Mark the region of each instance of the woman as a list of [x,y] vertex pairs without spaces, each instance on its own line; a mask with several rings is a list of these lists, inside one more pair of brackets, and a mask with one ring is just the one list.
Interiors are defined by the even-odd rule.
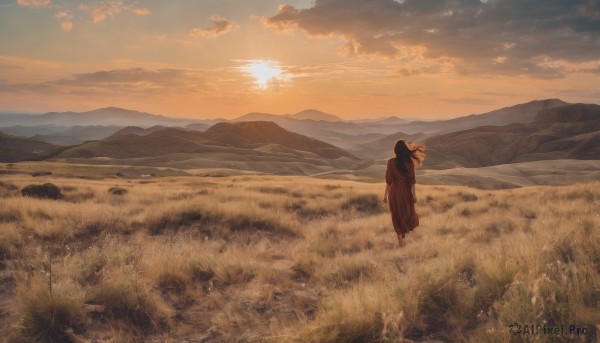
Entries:
[[419,219],[415,209],[415,204],[417,199],[415,191],[416,178],[415,177],[415,170],[416,166],[421,164],[425,156],[423,152],[425,148],[423,145],[416,145],[408,144],[403,140],[398,140],[394,147],[395,157],[388,160],[385,178],[387,184],[384,196],[383,201],[388,203],[391,213],[393,226],[398,238],[400,246],[405,246],[404,238],[406,233],[411,231],[419,225]]

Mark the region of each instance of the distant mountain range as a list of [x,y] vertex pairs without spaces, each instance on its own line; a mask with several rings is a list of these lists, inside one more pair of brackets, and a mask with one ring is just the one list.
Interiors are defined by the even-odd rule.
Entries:
[[314,109],[309,109],[294,114],[278,115],[265,113],[255,112],[249,113],[234,119],[231,121],[277,121],[281,119],[306,120],[321,121],[325,121],[334,122],[343,121],[343,119],[337,116],[330,114],[325,113]]
[[[343,120],[340,117],[312,109],[288,115],[278,115],[266,113],[249,113],[230,121],[232,122],[251,121],[271,121],[288,130],[312,137],[349,150],[363,150],[368,151],[373,149],[362,149],[365,145],[380,139],[386,141],[385,136],[401,132],[410,135],[422,133],[424,138],[443,133],[463,130],[485,125],[503,125],[516,122],[528,122],[539,110],[563,105],[567,103],[557,99],[548,99],[529,102],[478,115],[471,115],[447,120],[427,121],[412,121],[396,117],[388,117],[375,119]],[[182,126],[202,132],[217,122],[228,121],[223,119],[201,120],[174,118],[111,107],[86,112],[52,112],[40,115],[0,114],[0,131],[14,135],[27,136],[53,144],[64,145],[78,144],[85,141],[105,138],[126,126],[133,126],[145,128],[158,125],[163,126]]]
[[9,126],[41,126],[46,125],[83,126],[96,125],[119,126],[146,126],[163,125],[167,126],[180,125],[186,125],[192,123],[199,122],[199,120],[180,118],[176,118],[113,107],[108,107],[85,112],[51,112],[39,115],[15,114],[0,114],[0,126],[4,127]]
[[57,145],[73,145],[82,143],[89,140],[95,140],[105,138],[123,128],[122,126],[107,126],[101,125],[79,126],[50,125],[30,126],[22,126],[18,126],[0,127],[0,131],[11,135],[31,138],[37,140]]
[[504,108],[481,114],[475,114],[446,120],[426,121],[412,121],[407,123],[401,127],[401,131],[410,134],[423,133],[429,136],[437,134],[462,130],[483,126],[496,125],[506,125],[512,123],[528,123],[540,110],[567,105],[567,103],[559,99],[547,99],[545,100],[537,100]]
[[[51,118],[59,122],[34,126],[17,126],[3,127],[5,115],[0,114],[0,131],[6,131],[0,137],[0,162],[10,162],[32,159],[53,159],[73,162],[167,166],[181,168],[222,167],[284,174],[288,173],[305,174],[352,168],[380,168],[380,163],[393,155],[393,145],[399,138],[427,144],[427,156],[424,166],[428,168],[479,167],[510,163],[557,159],[600,159],[600,106],[587,104],[569,104],[557,99],[533,101],[485,113],[446,120],[430,121],[410,121],[394,117],[365,120],[344,121],[338,117],[315,110],[309,110],[290,115],[277,115],[265,113],[250,113],[230,121],[202,121],[192,122],[139,112],[112,108],[80,113],[69,112],[24,116]],[[97,125],[95,120],[123,123],[150,123],[167,121],[167,124],[143,125]],[[76,123],[95,124],[76,127]],[[39,118],[29,123],[42,123]],[[72,126],[64,125],[71,119]],[[30,137],[17,137],[22,133]]]

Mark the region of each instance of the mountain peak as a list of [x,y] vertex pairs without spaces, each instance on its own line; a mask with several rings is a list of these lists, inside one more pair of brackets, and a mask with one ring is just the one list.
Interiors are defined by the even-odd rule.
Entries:
[[233,132],[244,132],[245,134],[253,136],[258,135],[272,135],[278,132],[287,132],[287,131],[275,123],[271,121],[244,121],[240,122],[222,122],[215,124],[206,130],[205,132],[210,134],[214,133]]
[[136,111],[134,110],[130,110],[113,106],[107,106],[109,107],[105,107],[90,111],[90,112],[97,111],[132,111]]
[[292,115],[289,115],[290,118],[299,119],[299,120],[308,119],[318,121],[343,121],[340,117],[334,115],[328,114],[318,110],[314,109],[307,109]]
[[287,116],[258,112],[250,112],[248,113],[232,120],[236,122],[245,121],[269,121],[281,119],[285,119],[286,117]]
[[234,144],[242,142],[245,144],[277,144],[292,149],[312,152],[325,158],[334,159],[341,157],[347,157],[351,159],[358,159],[355,156],[339,148],[328,143],[293,132],[289,131],[273,122],[267,121],[245,121],[241,122],[223,122],[215,124],[204,132],[207,138],[212,140],[230,144]]

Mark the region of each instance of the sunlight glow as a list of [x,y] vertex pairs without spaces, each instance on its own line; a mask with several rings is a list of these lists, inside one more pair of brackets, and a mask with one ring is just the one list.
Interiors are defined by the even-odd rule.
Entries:
[[278,62],[267,60],[252,60],[242,68],[244,72],[255,78],[255,82],[260,89],[267,89],[270,83],[276,81],[280,81],[284,79],[283,71],[279,66]]

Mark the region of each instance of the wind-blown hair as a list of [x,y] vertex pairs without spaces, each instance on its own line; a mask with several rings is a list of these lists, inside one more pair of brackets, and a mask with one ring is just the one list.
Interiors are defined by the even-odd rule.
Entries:
[[424,145],[407,143],[402,139],[401,139],[396,142],[394,147],[394,151],[396,158],[396,166],[398,170],[404,174],[407,174],[407,170],[404,162],[417,163],[417,166],[420,166],[425,157],[424,151],[425,147]]

